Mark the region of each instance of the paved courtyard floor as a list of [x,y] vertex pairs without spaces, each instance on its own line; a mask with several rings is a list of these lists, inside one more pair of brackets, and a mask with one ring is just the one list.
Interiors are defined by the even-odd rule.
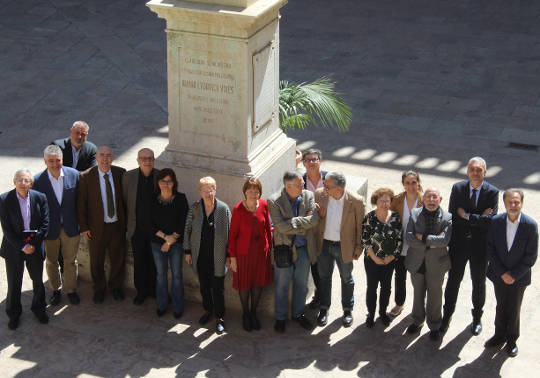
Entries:
[[[318,128],[289,133],[302,148],[316,147],[324,151],[324,169],[336,169],[369,179],[369,193],[384,185],[400,191],[400,171],[413,166],[421,172],[423,184],[440,186],[446,207],[452,183],[463,178],[467,159],[477,154],[487,159],[489,181],[501,188],[516,186],[525,189],[524,211],[540,221],[540,157],[538,152],[540,111],[540,3],[532,1],[408,0],[399,2],[387,0],[292,0],[281,10],[281,79],[302,82],[330,74],[355,114],[350,132],[338,133]],[[241,329],[240,314],[230,311],[226,317],[228,332],[221,336],[197,324],[201,304],[189,302],[184,317],[175,322],[171,314],[157,319],[153,300],[140,307],[131,304],[133,293],[121,304],[108,297],[102,306],[92,304],[90,284],[81,282],[82,305],[49,308],[50,325],[40,325],[30,314],[31,284],[25,275],[21,326],[15,333],[6,329],[7,317],[0,315],[0,375],[9,377],[134,376],[292,377],[299,376],[420,377],[531,377],[540,367],[537,349],[540,342],[540,263],[533,270],[533,283],[526,291],[522,311],[519,357],[509,359],[503,351],[483,349],[484,342],[492,335],[495,303],[492,285],[488,282],[483,333],[476,338],[469,332],[471,284],[466,273],[451,328],[439,344],[428,339],[426,328],[417,338],[405,334],[412,302],[410,285],[405,310],[385,331],[379,322],[372,331],[365,327],[365,275],[361,262],[355,263],[355,286],[354,327],[342,329],[338,272],[334,274],[333,300],[329,324],[309,334],[291,322],[284,336],[273,333],[273,319],[264,317],[262,331],[247,333]],[[167,145],[166,60],[164,22],[151,13],[141,0],[0,0],[0,168],[0,193],[11,189],[14,170],[25,166],[36,172],[44,168],[41,156],[45,144],[66,134],[73,121],[81,118],[91,124],[90,140],[98,144],[113,144],[117,155],[116,164],[133,169],[138,148],[149,145],[159,154]],[[0,269],[0,309],[4,307],[6,283],[4,265]]]

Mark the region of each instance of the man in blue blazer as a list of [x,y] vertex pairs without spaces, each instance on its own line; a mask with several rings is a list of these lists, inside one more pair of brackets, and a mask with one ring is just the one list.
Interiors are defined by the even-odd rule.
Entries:
[[449,211],[452,215],[452,221],[453,227],[449,253],[451,260],[451,266],[445,291],[444,315],[441,324],[440,331],[444,334],[448,327],[455,308],[460,286],[467,262],[469,262],[472,282],[472,299],[473,307],[472,311],[473,321],[471,325],[471,332],[477,336],[482,330],[481,318],[483,313],[483,306],[485,302],[485,285],[487,264],[486,243],[487,232],[492,216],[496,215],[498,210],[498,189],[484,179],[487,172],[487,166],[485,160],[480,157],[473,157],[468,161],[467,172],[468,180],[459,182],[453,185],[449,202]]
[[519,335],[521,305],[525,289],[531,282],[531,269],[537,259],[538,241],[538,230],[536,222],[530,217],[521,212],[524,195],[522,191],[517,189],[507,189],[502,196],[507,212],[494,217],[490,225],[487,240],[487,250],[489,261],[487,276],[493,282],[497,303],[495,321],[495,335],[484,344],[487,348],[501,345],[506,341],[506,351],[511,358],[517,356],[518,350],[516,343]]
[[43,265],[43,240],[47,235],[49,220],[49,213],[46,195],[30,189],[33,182],[31,174],[26,168],[16,171],[14,178],[15,189],[0,195],[0,221],[3,232],[3,237],[0,249],[0,254],[5,260],[8,289],[6,300],[6,312],[9,318],[8,328],[13,330],[17,328],[22,311],[21,300],[21,291],[25,263],[28,272],[33,282],[33,296],[31,310],[42,324],[49,323],[45,308],[45,291],[42,279]]
[[[79,246],[80,236],[77,218],[77,194],[79,178],[79,172],[75,169],[63,166],[62,153],[61,148],[53,144],[44,149],[44,158],[47,169],[36,175],[34,179],[34,189],[46,195],[49,206],[49,232],[45,240],[46,262],[46,269],[50,287],[53,292],[50,301],[51,305],[58,305],[61,300],[60,286],[66,293],[71,304],[79,304],[80,299],[77,293],[77,264],[76,259]],[[61,247],[64,259],[63,286],[59,270],[58,258]]]
[[96,160],[95,156],[97,151],[96,145],[86,140],[89,130],[89,125],[83,121],[76,121],[70,129],[70,137],[62,139],[55,140],[52,144],[59,146],[63,153],[63,165],[74,168],[81,172],[96,165]]

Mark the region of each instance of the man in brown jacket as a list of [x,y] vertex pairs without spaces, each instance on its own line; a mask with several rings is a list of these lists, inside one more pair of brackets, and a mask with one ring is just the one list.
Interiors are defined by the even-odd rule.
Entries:
[[327,312],[331,303],[331,294],[332,276],[335,261],[340,272],[342,291],[342,305],[344,313],[342,321],[344,327],[350,327],[353,321],[352,310],[354,303],[354,281],[352,276],[353,260],[358,259],[362,252],[362,224],[365,212],[365,206],[362,198],[345,188],[346,182],[345,176],[339,172],[327,172],[324,182],[324,189],[318,189],[315,194],[315,199],[320,218],[316,235],[316,241],[318,256],[317,263],[319,271],[321,288],[320,310],[317,320],[319,327],[327,324]]
[[119,301],[124,299],[122,288],[125,251],[125,212],[122,197],[122,179],[125,169],[111,165],[114,157],[111,147],[99,146],[96,156],[97,165],[81,173],[79,184],[78,199],[78,217],[81,233],[89,242],[91,273],[94,289],[93,302],[102,303],[105,297],[106,279],[104,267],[105,257],[105,250],[109,249],[110,265],[110,274],[108,286],[112,289],[113,298]]

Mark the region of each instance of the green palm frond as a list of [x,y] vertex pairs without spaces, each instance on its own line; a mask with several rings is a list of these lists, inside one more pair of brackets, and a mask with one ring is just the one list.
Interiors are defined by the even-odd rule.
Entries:
[[283,130],[299,128],[303,129],[309,125],[312,124],[330,128],[335,127],[341,131],[349,129],[352,115],[350,107],[344,103],[340,95],[334,91],[335,84],[328,77],[323,77],[313,82],[297,84],[286,81],[280,81],[280,90],[279,113],[280,126]]

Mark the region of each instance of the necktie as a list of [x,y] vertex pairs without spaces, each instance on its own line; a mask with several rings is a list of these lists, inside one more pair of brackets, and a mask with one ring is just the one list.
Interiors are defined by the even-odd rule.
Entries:
[[115,211],[112,187],[109,180],[109,176],[108,174],[104,174],[104,178],[106,186],[107,206],[107,214],[109,218],[113,218],[115,215]]
[[471,205],[471,210],[477,209],[476,208],[477,194],[478,190],[473,188],[471,198],[470,197]]

